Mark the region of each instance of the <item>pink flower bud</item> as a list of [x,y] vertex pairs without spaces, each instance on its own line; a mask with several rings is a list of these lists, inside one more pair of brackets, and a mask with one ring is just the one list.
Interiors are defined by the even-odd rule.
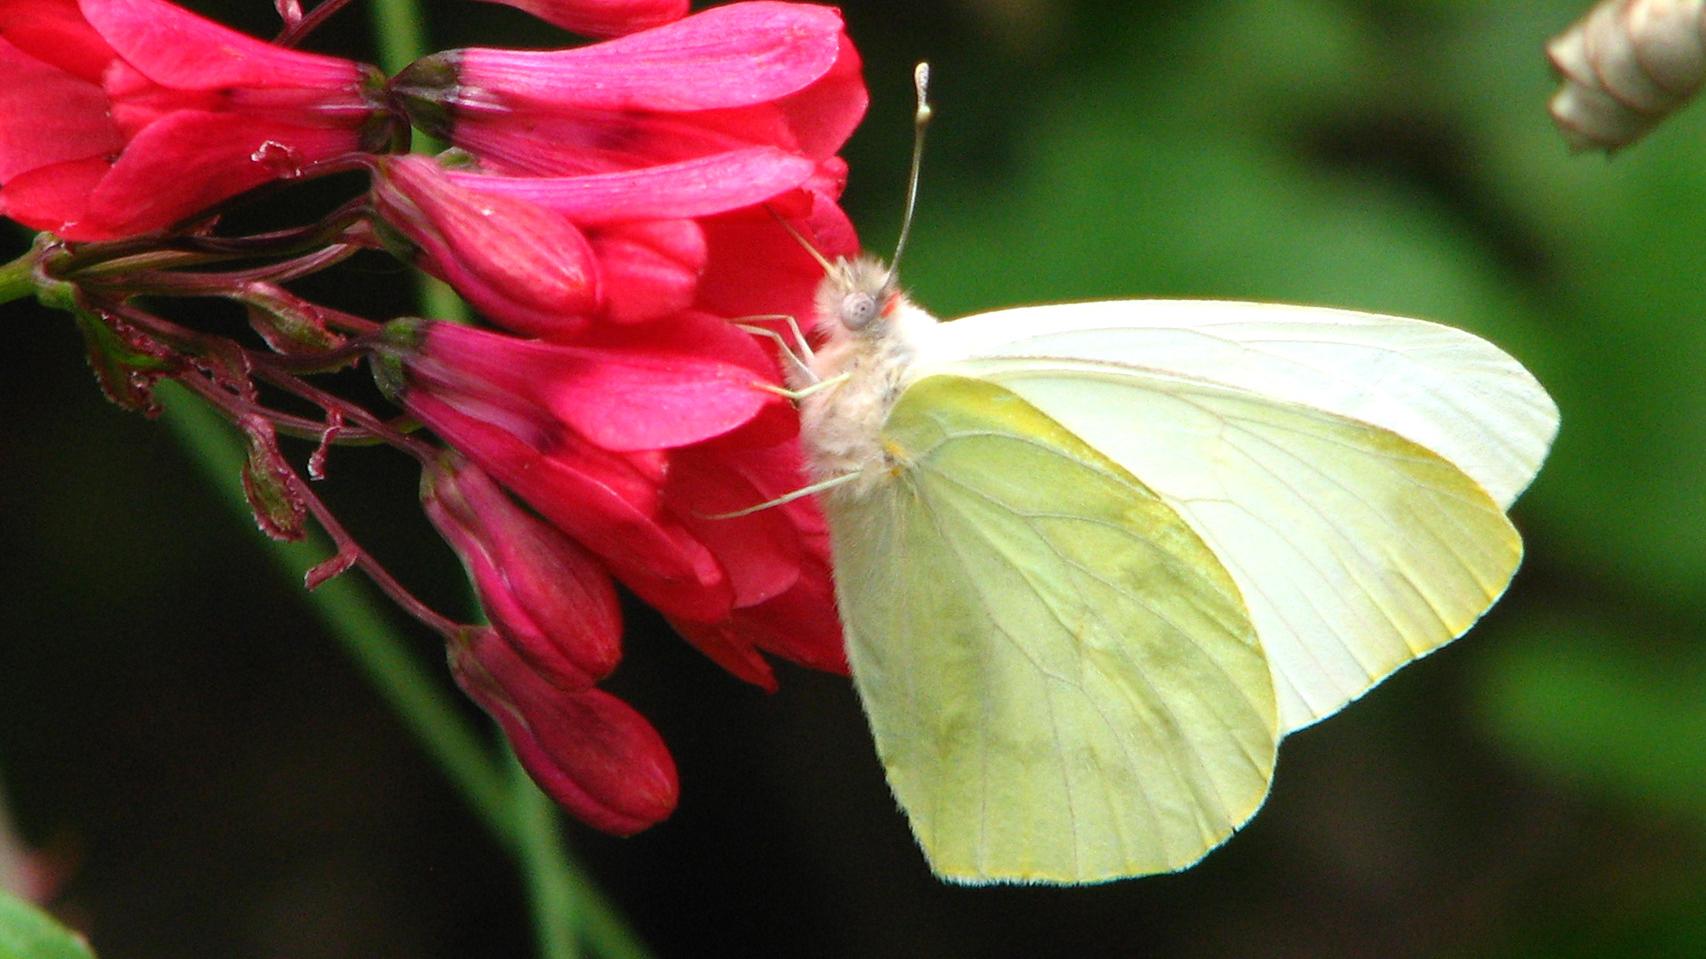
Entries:
[[0,214],[73,240],[108,239],[162,229],[265,182],[302,175],[319,163],[391,142],[398,128],[383,102],[383,80],[373,68],[350,61],[285,49],[240,34],[160,0],[0,0]]
[[689,5],[687,0],[489,0],[522,9],[541,19],[575,33],[591,36],[615,36],[668,23],[685,15]]
[[422,502],[429,518],[458,553],[497,632],[545,680],[565,690],[584,689],[610,673],[620,659],[621,617],[613,585],[598,561],[561,532],[527,513],[504,493],[485,472],[453,455],[422,473]]
[[561,338],[583,329],[600,307],[600,276],[594,251],[581,231],[566,217],[521,199],[471,190],[451,179],[433,160],[417,155],[381,159],[373,183],[374,206],[381,219],[381,235],[398,255],[442,279],[495,322],[524,334]]
[[549,796],[578,818],[599,829],[623,836],[638,832],[671,814],[680,793],[675,765],[661,737],[645,719],[620,699],[595,688],[567,692],[542,679],[494,630],[476,628],[451,643],[451,668],[460,686],[499,723],[522,765]]

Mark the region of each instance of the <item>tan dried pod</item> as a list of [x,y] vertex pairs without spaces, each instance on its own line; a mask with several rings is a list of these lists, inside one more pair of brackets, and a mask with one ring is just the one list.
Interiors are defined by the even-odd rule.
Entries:
[[1605,0],[1547,45],[1548,57],[1565,82],[1548,105],[1553,118],[1573,149],[1614,150],[1634,142],[1699,91],[1706,79],[1706,0]]

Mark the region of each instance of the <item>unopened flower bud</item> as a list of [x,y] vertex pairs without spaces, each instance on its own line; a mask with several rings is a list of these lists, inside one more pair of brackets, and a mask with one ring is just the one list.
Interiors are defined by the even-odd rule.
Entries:
[[542,679],[493,629],[471,629],[450,643],[450,663],[459,685],[499,723],[521,763],[542,790],[576,817],[603,831],[621,835],[637,833],[669,815],[677,803],[679,787],[675,765],[660,735],[641,715],[617,697],[595,688],[567,692]]
[[471,191],[450,181],[435,161],[418,155],[380,159],[372,187],[380,237],[397,255],[445,281],[495,322],[530,336],[561,337],[580,331],[602,302],[596,257],[584,234],[567,218],[522,200]]
[[452,454],[423,472],[421,491],[425,512],[462,559],[483,606],[500,636],[545,680],[563,689],[585,689],[614,669],[620,657],[621,614],[610,577],[595,559],[561,532],[533,516],[508,497],[484,471]]
[[1547,45],[1548,56],[1564,82],[1550,103],[1551,114],[1572,148],[1613,150],[1637,141],[1706,84],[1706,0],[1605,0]]

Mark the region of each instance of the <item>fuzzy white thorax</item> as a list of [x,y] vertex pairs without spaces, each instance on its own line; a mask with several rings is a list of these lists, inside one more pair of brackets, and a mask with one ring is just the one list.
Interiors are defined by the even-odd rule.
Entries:
[[[802,438],[816,482],[858,473],[860,478],[825,493],[830,496],[862,496],[885,479],[895,464],[881,443],[880,431],[899,396],[912,378],[911,366],[919,337],[939,322],[932,315],[910,303],[895,287],[889,269],[877,259],[864,257],[851,261],[837,261],[816,291],[814,329],[821,341],[808,365],[817,383],[846,374],[844,379],[800,399]],[[815,382],[800,371],[791,369],[791,386],[802,390]]]

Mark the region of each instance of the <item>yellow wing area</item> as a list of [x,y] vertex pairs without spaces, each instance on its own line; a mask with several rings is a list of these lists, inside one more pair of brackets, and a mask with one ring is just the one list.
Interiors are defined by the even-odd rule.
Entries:
[[944,878],[967,883],[1016,882],[1086,883],[1180,869],[1200,859],[1255,813],[1269,789],[1279,731],[1271,676],[1238,588],[1195,531],[1143,484],[1016,395],[989,382],[934,375],[910,385],[889,417],[882,439],[898,461],[891,480],[858,496],[826,496],[850,661],[888,778],[933,869]]
[[985,363],[979,371],[1032,404],[1147,484],[1203,538],[1241,589],[1272,669],[1285,733],[1330,715],[1402,666],[1463,634],[1501,595],[1521,561],[1522,541],[1498,502],[1467,473],[1431,450],[1385,429],[1326,411],[1292,405],[1202,381],[1120,369],[1100,361],[1055,359]]

